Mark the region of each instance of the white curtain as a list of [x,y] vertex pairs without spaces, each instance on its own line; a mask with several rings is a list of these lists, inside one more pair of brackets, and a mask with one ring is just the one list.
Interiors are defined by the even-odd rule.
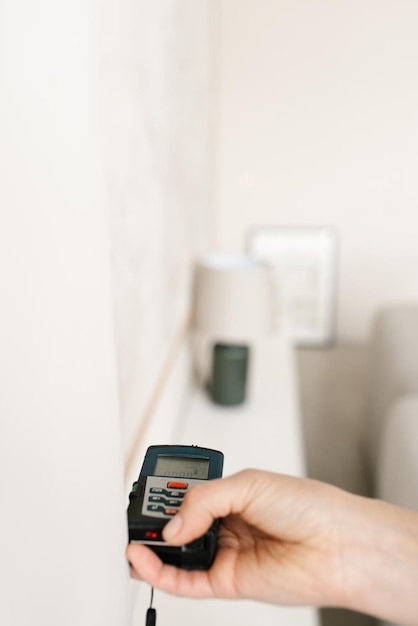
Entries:
[[99,131],[97,121],[98,68],[92,3],[81,0],[64,3],[53,0],[2,0],[0,7],[0,490],[0,623],[9,626],[124,626],[130,622],[128,567],[125,560],[126,528],[115,359],[112,298]]

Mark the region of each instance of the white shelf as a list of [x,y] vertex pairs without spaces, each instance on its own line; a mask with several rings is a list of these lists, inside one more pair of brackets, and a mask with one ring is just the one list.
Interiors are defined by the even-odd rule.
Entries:
[[[240,407],[220,407],[211,402],[206,393],[200,389],[195,389],[192,395],[189,408],[174,430],[173,443],[194,444],[221,450],[225,454],[224,476],[248,467],[255,467],[271,471],[303,476],[305,472],[294,356],[291,346],[283,337],[275,336],[256,345],[251,352],[248,401]],[[207,626],[235,623],[241,626],[252,626],[260,622],[269,626],[318,626],[317,612],[310,608],[281,607],[248,601],[194,600],[172,597],[157,591],[155,597],[159,623],[180,626],[196,624]],[[134,626],[143,626],[149,593],[140,593],[134,608]]]
[[199,388],[194,391],[188,411],[179,433],[179,443],[196,444],[221,450],[225,456],[224,476],[247,467],[252,467],[296,475],[304,475],[305,471],[301,432],[293,350],[283,338],[275,336],[260,343],[252,349],[250,357],[249,390],[247,403],[236,407],[222,407],[211,402],[205,391]]

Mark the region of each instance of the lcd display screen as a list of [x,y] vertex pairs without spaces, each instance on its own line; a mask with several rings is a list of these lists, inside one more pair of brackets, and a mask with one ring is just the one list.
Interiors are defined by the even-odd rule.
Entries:
[[168,477],[203,479],[207,479],[209,471],[209,459],[205,458],[191,457],[178,457],[162,455],[158,455],[154,471],[154,475]]

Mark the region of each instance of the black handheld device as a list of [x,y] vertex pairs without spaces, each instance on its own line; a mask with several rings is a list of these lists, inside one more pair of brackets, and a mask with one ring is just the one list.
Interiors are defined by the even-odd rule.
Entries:
[[222,476],[224,454],[218,451],[196,446],[173,445],[149,446],[145,456],[138,480],[134,483],[129,497],[128,516],[129,541],[148,545],[158,555],[163,562],[188,570],[207,570],[212,563],[216,552],[218,521],[215,521],[205,534],[196,540],[180,547],[169,546],[162,538],[162,530],[171,517],[176,514],[188,490],[196,484]]

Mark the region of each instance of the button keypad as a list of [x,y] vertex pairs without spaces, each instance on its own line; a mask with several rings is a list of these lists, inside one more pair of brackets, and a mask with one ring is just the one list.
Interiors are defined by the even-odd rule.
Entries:
[[146,483],[142,513],[149,516],[167,518],[174,516],[178,511],[186,493],[191,486],[206,481],[198,479],[189,479],[182,481],[174,480],[170,480],[165,477],[149,476]]

